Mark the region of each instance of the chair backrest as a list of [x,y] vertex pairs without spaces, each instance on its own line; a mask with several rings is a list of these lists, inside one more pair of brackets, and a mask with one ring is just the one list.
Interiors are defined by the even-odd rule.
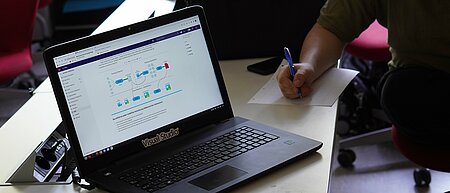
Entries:
[[14,78],[21,73],[27,71],[31,68],[31,60],[30,49],[36,14],[39,4],[39,0],[2,0],[0,8],[0,80],[0,84],[8,81]]
[[0,8],[0,19],[1,23],[0,30],[0,52],[5,53],[3,52],[20,51],[26,47],[30,46],[34,25],[34,21],[39,4],[39,0],[2,0]]
[[391,60],[391,55],[387,41],[388,32],[386,28],[379,24],[376,19],[366,30],[361,33],[359,37],[354,40],[346,46],[345,50],[351,54],[357,57],[362,59],[375,61],[382,62]]

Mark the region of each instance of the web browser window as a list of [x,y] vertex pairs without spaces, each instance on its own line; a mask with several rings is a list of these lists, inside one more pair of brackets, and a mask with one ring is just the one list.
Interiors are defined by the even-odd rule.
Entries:
[[54,59],[82,150],[83,157],[132,138],[203,111],[222,105],[223,103],[208,50],[198,17],[195,16],[187,19],[149,30],[60,56]]

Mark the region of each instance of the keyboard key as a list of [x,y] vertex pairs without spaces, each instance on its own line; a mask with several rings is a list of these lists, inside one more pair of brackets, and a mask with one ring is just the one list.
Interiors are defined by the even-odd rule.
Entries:
[[254,133],[260,135],[264,135],[265,133],[255,129],[256,130],[251,131]]
[[234,157],[239,155],[242,153],[238,151],[236,151],[228,155],[231,157]]
[[273,140],[279,138],[277,136],[266,133],[265,135],[264,133],[264,136]]

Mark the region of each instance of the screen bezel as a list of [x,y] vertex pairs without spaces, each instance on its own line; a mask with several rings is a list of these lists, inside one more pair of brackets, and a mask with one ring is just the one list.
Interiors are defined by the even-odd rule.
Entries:
[[[51,47],[44,51],[43,55],[61,115],[62,119],[66,126],[70,142],[74,150],[81,176],[87,175],[125,157],[146,149],[142,144],[141,140],[154,135],[162,131],[166,132],[173,128],[179,128],[179,137],[197,128],[216,123],[233,117],[232,108],[227,94],[225,85],[211,37],[203,9],[201,6],[193,6],[187,8],[181,9],[168,14],[126,26],[102,33],[78,39]],[[59,56],[106,42],[147,30],[175,22],[193,16],[199,16],[201,27],[206,43],[223,101],[223,105],[218,108],[212,108],[164,127],[155,130],[136,137],[131,140],[119,144],[114,146],[114,150],[93,159],[85,160],[81,150],[79,141],[74,126],[57,71],[56,66],[53,59]]]

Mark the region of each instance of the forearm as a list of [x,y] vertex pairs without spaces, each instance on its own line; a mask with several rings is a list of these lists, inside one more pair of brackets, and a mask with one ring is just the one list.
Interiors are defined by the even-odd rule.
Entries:
[[346,43],[342,41],[332,33],[325,29],[320,24],[316,23],[307,35],[303,44],[300,57],[300,61],[303,63],[307,63],[311,64],[314,69],[314,72],[312,76],[308,78],[307,82],[312,82],[320,76],[324,72],[333,65],[334,65],[339,58]]

